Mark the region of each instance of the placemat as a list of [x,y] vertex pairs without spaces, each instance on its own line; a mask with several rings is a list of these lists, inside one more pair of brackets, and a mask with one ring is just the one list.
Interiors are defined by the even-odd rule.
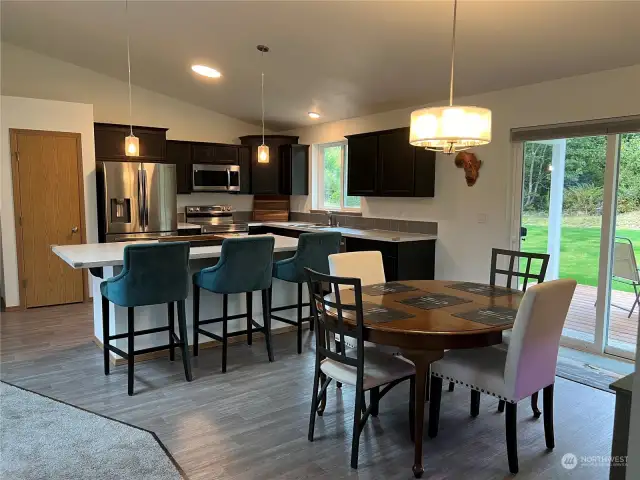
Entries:
[[363,312],[364,320],[371,323],[381,323],[410,318],[414,317],[416,315],[403,311],[391,309],[384,306],[368,302],[363,302]]
[[383,283],[368,285],[362,287],[362,293],[369,296],[375,296],[387,294],[400,293],[419,290],[417,288],[412,286],[397,282],[389,282],[387,283]]
[[453,315],[457,317],[488,325],[498,326],[501,325],[512,324],[515,320],[517,310],[512,308],[497,306],[493,306],[465,312],[457,313]]
[[478,295],[489,297],[497,297],[520,292],[518,290],[514,290],[503,287],[494,286],[470,282],[460,282],[455,284],[446,285],[446,287]]
[[396,300],[400,303],[422,309],[427,310],[447,307],[464,303],[468,303],[472,300],[449,295],[437,293],[427,293],[417,297],[413,297],[401,300]]

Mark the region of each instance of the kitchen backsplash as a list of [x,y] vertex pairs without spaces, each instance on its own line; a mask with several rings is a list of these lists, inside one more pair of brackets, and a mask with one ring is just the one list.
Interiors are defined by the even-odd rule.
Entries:
[[[335,214],[335,221],[341,226],[362,229],[373,229],[397,231],[415,233],[432,234],[437,235],[437,222],[427,222],[366,217],[358,216],[352,216],[340,214]],[[328,223],[328,216],[324,213],[316,213],[290,212],[290,221],[318,223]]]

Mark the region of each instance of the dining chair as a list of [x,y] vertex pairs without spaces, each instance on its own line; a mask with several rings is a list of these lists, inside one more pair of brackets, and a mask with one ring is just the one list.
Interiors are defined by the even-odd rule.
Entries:
[[[491,257],[490,278],[489,284],[495,287],[497,275],[506,275],[506,288],[512,288],[513,279],[516,278],[516,289],[521,288],[523,292],[526,290],[530,280],[534,280],[538,284],[543,282],[545,278],[550,256],[551,255],[547,254],[510,250],[493,248]],[[531,407],[537,419],[541,413],[538,407],[538,391],[531,396]],[[510,335],[506,332],[503,336],[503,344],[505,349],[507,348],[510,340]],[[505,256],[508,263],[507,269],[499,268],[499,263]],[[537,273],[533,270],[533,260],[540,260],[540,267]],[[479,396],[472,391],[472,403],[479,402]],[[504,411],[504,402],[500,401],[498,408],[499,413]],[[450,392],[454,391],[454,383],[450,381],[448,389]],[[527,260],[523,270],[520,269],[521,264],[520,259]],[[523,283],[518,286],[517,278],[523,278]]]
[[[326,390],[332,380],[356,387],[351,456],[351,467],[357,469],[358,463],[359,437],[369,416],[377,416],[378,405],[373,402],[366,408],[364,396],[366,391],[376,388],[385,387],[379,392],[378,401],[395,386],[406,380],[410,380],[410,396],[409,409],[410,437],[414,438],[415,398],[415,369],[412,363],[400,357],[386,354],[375,348],[364,346],[364,326],[361,279],[341,277],[322,274],[307,268],[309,296],[316,334],[316,358],[308,437],[309,441],[313,441],[316,414],[322,416],[326,405]],[[349,337],[355,340],[356,347],[352,349],[342,348],[338,350],[335,346],[335,335],[339,335],[340,343],[344,345],[344,338]],[[342,302],[342,295],[351,295],[344,290],[349,288],[353,289],[354,303]],[[333,295],[324,295],[323,286],[329,284]],[[345,317],[351,320],[351,324],[345,323]]]
[[[189,250],[190,246],[188,242],[168,242],[164,243],[128,245],[124,247],[124,263],[121,273],[100,283],[103,330],[103,359],[105,376],[110,374],[109,352],[113,351],[128,361],[128,395],[132,396],[134,392],[134,361],[136,356],[169,348],[170,361],[174,360],[174,353],[176,344],[180,347],[185,374],[187,381],[193,380],[189,358],[185,308],[185,303],[189,289]],[[135,307],[167,304],[168,326],[135,331]],[[127,332],[112,335],[110,331],[109,302],[127,308],[128,314]],[[134,337],[168,331],[168,344],[136,351]],[[111,340],[127,339],[127,348],[126,352],[111,344]],[[175,306],[177,302],[179,337],[175,332]]]
[[[356,252],[348,252],[329,255],[329,271],[330,275],[342,277],[359,278],[362,285],[372,285],[386,282],[386,278],[382,258],[381,252],[377,251],[360,251]],[[354,339],[345,338],[346,347],[355,348]],[[387,347],[381,349],[387,353],[396,353],[398,350]],[[370,399],[375,403],[375,398],[377,391],[373,390],[370,394],[374,398]],[[337,349],[342,348],[336,335]],[[365,346],[375,346],[370,342],[365,342]],[[341,389],[341,383],[337,381],[337,387]]]
[[553,414],[553,394],[560,337],[577,283],[574,279],[561,279],[535,285],[527,289],[518,310],[514,323],[511,341],[507,350],[495,347],[447,351],[444,358],[431,364],[431,389],[428,433],[431,438],[437,437],[443,379],[469,387],[476,395],[477,402],[471,404],[471,415],[477,415],[480,393],[491,395],[506,403],[506,415],[505,420],[509,469],[513,473],[518,473],[516,417],[517,413],[517,403],[542,389],[545,438],[547,449],[554,449]]

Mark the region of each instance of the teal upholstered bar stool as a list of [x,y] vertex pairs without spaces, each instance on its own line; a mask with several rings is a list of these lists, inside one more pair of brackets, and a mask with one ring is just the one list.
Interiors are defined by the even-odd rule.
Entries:
[[[221,255],[218,262],[215,266],[204,269],[193,275],[193,355],[198,356],[199,333],[222,343],[222,373],[226,372],[227,362],[227,345],[229,337],[247,334],[247,343],[251,345],[253,331],[262,331],[265,337],[269,361],[273,361],[270,324],[268,288],[270,288],[272,279],[271,275],[273,263],[274,236],[253,236],[247,237],[225,239],[222,244]],[[200,288],[223,296],[223,308],[222,317],[200,320]],[[228,295],[246,293],[246,313],[228,316]],[[263,326],[254,321],[252,314],[252,296],[254,291],[262,291]],[[227,326],[228,320],[244,318],[248,319],[246,330],[228,333]],[[202,329],[201,325],[222,323],[222,335],[218,335]]]
[[340,252],[341,233],[335,232],[318,232],[316,233],[304,233],[299,236],[297,250],[293,257],[276,262],[273,267],[273,277],[288,282],[297,283],[297,304],[288,305],[271,308],[271,312],[280,311],[297,308],[297,321],[271,314],[272,318],[291,325],[297,326],[297,349],[299,355],[302,350],[302,325],[304,321],[309,321],[311,330],[313,326],[312,316],[302,319],[302,309],[310,303],[303,303],[302,296],[303,285],[307,280],[305,268],[309,268],[319,273],[329,274],[328,256]]
[[[188,381],[192,380],[189,357],[185,308],[185,301],[188,295],[189,283],[189,242],[168,242],[151,244],[129,245],[124,248],[124,265],[121,273],[101,283],[103,332],[104,374],[109,375],[109,350],[128,360],[128,394],[133,396],[134,374],[134,356],[169,348],[170,361],[174,361],[174,349],[177,341],[181,349],[185,374]],[[135,331],[134,308],[165,303],[168,305],[168,326]],[[128,328],[126,333],[111,335],[109,329],[109,302],[128,308]],[[169,344],[135,351],[135,336],[169,331]],[[110,344],[110,340],[128,338],[127,353]],[[174,315],[174,305],[176,301],[178,306],[179,337],[175,334]]]

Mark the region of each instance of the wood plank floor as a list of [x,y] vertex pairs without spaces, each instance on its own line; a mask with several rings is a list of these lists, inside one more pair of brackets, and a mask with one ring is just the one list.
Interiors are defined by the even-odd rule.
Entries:
[[[565,325],[565,331],[570,330],[584,336],[589,342],[594,340],[596,309],[595,304],[597,291],[596,287],[585,285],[578,285],[576,289]],[[636,307],[633,315],[628,319],[628,311],[612,306],[610,310],[610,316],[609,339],[614,345],[628,350],[635,351],[638,329],[638,322],[640,318],[640,308]],[[634,293],[612,290],[611,303],[630,309],[636,299]]]
[[[413,448],[408,435],[408,386],[398,387],[382,400],[380,416],[367,424],[360,440],[360,467],[356,473],[349,468],[353,390],[345,386],[341,391],[330,385],[325,415],[316,421],[316,442],[306,441],[314,356],[311,336],[307,331],[302,356],[295,353],[295,335],[285,334],[274,337],[276,362],[268,363],[263,341],[229,348],[229,369],[226,375],[220,374],[220,349],[205,349],[194,363],[195,380],[189,385],[184,379],[180,360],[157,359],[136,365],[136,396],[126,396],[126,367],[113,368],[110,377],[103,376],[100,352],[92,342],[91,307],[85,304],[2,314],[0,336],[1,366],[0,377],[6,381],[155,432],[191,479],[327,479],[350,478],[375,479],[412,479]],[[609,455],[615,396],[558,377],[556,385],[556,448],[552,453],[545,450],[542,420],[534,420],[525,401],[518,411],[520,470],[517,479],[555,479],[560,478],[607,479],[607,467],[580,467],[570,471],[561,467],[561,458],[567,451],[579,455]],[[492,397],[482,396],[480,417],[469,417],[469,392],[458,387],[453,393],[443,392],[439,438],[425,440],[425,479],[488,479],[511,478],[507,464],[503,415],[496,413],[497,402]]]

